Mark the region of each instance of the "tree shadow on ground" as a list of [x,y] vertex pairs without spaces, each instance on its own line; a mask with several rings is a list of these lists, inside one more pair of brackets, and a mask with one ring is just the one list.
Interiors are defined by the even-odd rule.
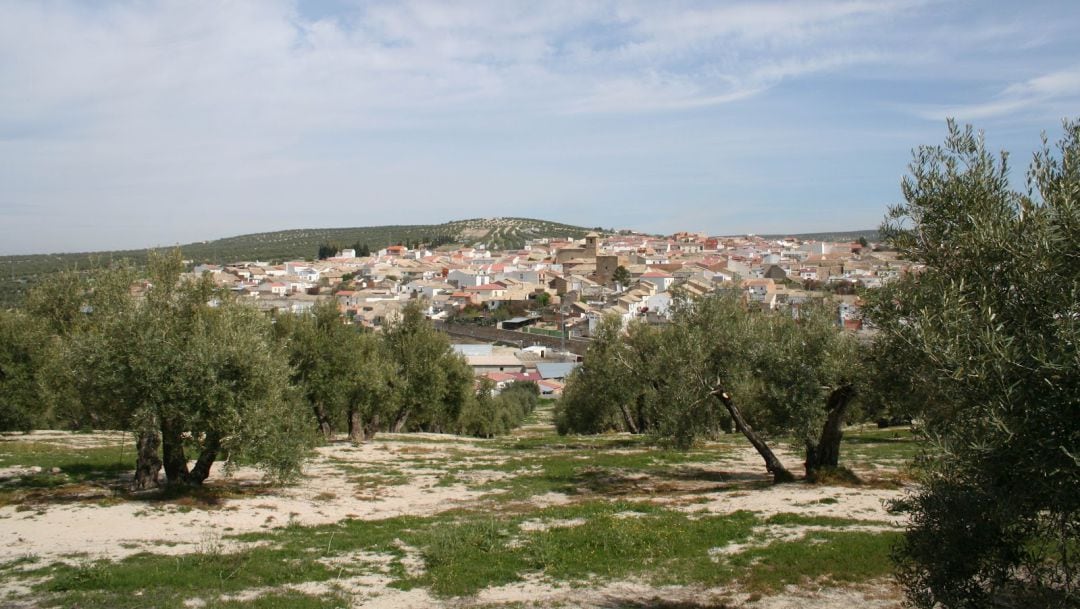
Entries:
[[44,472],[24,475],[0,484],[0,504],[23,506],[30,508],[81,503],[101,503],[128,501],[155,504],[164,504],[211,509],[223,506],[227,499],[258,497],[272,493],[275,487],[261,481],[243,481],[226,478],[215,480],[201,486],[163,484],[162,486],[144,491],[130,491],[134,471],[129,464],[102,467],[98,465],[74,464],[59,466],[60,473]]
[[124,486],[122,495],[127,500],[151,504],[208,509],[222,508],[229,499],[255,498],[272,494],[276,487],[261,481],[242,481],[225,478],[209,482],[202,485],[172,484],[165,484],[155,489],[137,492],[128,491]]
[[733,605],[720,602],[687,600],[674,600],[655,597],[648,599],[632,599],[608,597],[600,606],[606,609],[733,609]]
[[643,472],[639,470],[624,470],[613,468],[585,468],[567,481],[577,495],[585,492],[611,496],[633,495],[662,493],[666,495],[696,495],[717,492],[757,490],[771,486],[771,478],[764,474],[741,472],[720,472],[698,468],[681,468],[656,472]]

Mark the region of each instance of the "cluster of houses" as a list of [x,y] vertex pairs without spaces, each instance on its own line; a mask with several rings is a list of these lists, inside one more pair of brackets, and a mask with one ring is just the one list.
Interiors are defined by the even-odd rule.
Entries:
[[[401,245],[390,246],[362,258],[350,249],[324,260],[269,264],[257,262],[195,266],[194,274],[210,273],[214,281],[264,309],[303,312],[321,299],[334,298],[349,321],[377,329],[393,319],[406,302],[419,299],[432,319],[456,318],[462,311],[515,311],[515,316],[503,315],[505,328],[564,333],[569,337],[587,338],[603,315],[618,315],[626,322],[636,319],[663,324],[676,289],[691,294],[703,294],[722,289],[739,290],[749,306],[771,309],[795,308],[807,302],[829,298],[839,302],[837,323],[856,332],[862,327],[858,299],[851,286],[875,288],[911,270],[910,264],[897,258],[895,252],[874,250],[864,242],[827,242],[753,237],[716,237],[683,232],[663,238],[639,234],[598,235],[592,232],[583,239],[535,239],[518,250],[490,251],[481,246],[411,249]],[[530,374],[526,371],[495,371],[501,374]]]
[[453,344],[453,349],[465,358],[477,377],[485,377],[491,380],[496,393],[517,381],[536,383],[542,396],[556,397],[561,395],[566,378],[579,363],[570,358],[563,352],[557,352],[541,346],[533,346],[517,349],[486,344]]

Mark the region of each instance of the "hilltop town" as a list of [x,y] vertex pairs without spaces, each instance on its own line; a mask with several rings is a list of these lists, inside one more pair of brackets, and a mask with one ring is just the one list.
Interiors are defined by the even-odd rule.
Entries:
[[529,238],[521,249],[495,250],[478,243],[469,245],[398,244],[363,253],[354,248],[320,248],[326,258],[288,261],[281,264],[241,261],[224,265],[194,264],[193,274],[209,273],[217,285],[233,290],[239,298],[267,311],[304,312],[321,300],[333,298],[349,322],[377,330],[393,319],[407,302],[420,299],[429,318],[452,335],[518,346],[516,350],[477,346],[462,350],[478,375],[490,375],[496,383],[518,380],[542,381],[545,393],[559,394],[565,370],[547,375],[537,372],[534,359],[574,360],[572,353],[581,354],[602,316],[616,314],[626,323],[635,320],[664,325],[675,292],[698,295],[720,290],[738,290],[750,307],[796,311],[808,302],[830,301],[837,307],[837,324],[852,332],[864,332],[858,288],[874,289],[908,271],[911,265],[890,252],[865,241],[837,242],[751,236],[717,237],[685,232],[659,237],[623,231],[603,234],[594,231],[582,238]]

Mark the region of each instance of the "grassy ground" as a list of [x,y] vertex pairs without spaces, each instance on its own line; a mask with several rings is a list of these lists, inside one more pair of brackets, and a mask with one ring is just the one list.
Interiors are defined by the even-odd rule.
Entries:
[[[313,495],[311,502],[331,504],[355,493],[388,492],[426,477],[434,488],[464,488],[476,499],[429,513],[374,519],[343,517],[328,524],[236,532],[221,526],[190,552],[173,554],[151,547],[124,558],[102,559],[0,555],[0,604],[31,607],[327,607],[415,605],[524,607],[577,605],[643,607],[767,606],[769,598],[796,590],[881,588],[891,569],[888,555],[899,529],[876,514],[843,518],[818,515],[811,510],[836,507],[859,490],[844,486],[819,499],[790,502],[791,511],[766,513],[753,509],[718,510],[714,507],[727,496],[753,500],[755,493],[774,493],[762,472],[746,472],[733,453],[745,446],[734,436],[684,453],[628,436],[562,437],[553,434],[543,412],[516,436],[492,441],[399,436],[377,439],[372,451],[385,457],[378,462],[356,463],[346,448],[324,462],[341,473],[345,487]],[[0,497],[11,509],[49,509],[78,495],[69,491],[90,486],[110,491],[113,502],[135,501],[118,487],[118,477],[130,468],[131,446],[112,445],[74,448],[7,437],[0,446],[0,467],[41,467],[36,471],[9,476],[0,489]],[[902,465],[915,451],[910,432],[889,429],[847,433],[843,455],[878,476],[903,478]],[[226,482],[200,492],[212,500],[193,502],[191,496],[161,496],[155,500],[185,506],[218,507],[250,497]],[[597,592],[624,581],[660,595],[657,599],[621,597],[616,601]],[[804,494],[805,482],[791,487]]]

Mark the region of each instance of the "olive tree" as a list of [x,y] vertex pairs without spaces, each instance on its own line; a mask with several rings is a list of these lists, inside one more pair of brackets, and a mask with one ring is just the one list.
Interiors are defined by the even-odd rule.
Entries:
[[[242,460],[260,465],[281,479],[296,473],[308,445],[307,420],[293,405],[288,361],[272,339],[269,319],[259,312],[239,304],[213,286],[209,279],[182,279],[179,252],[149,257],[149,277],[140,296],[132,292],[129,269],[97,273],[89,290],[78,284],[71,289],[83,291],[79,317],[65,319],[66,329],[57,338],[63,343],[52,378],[53,391],[69,414],[92,414],[96,421],[137,433],[135,489],[155,486],[163,466],[168,483],[199,485],[209,476],[214,463],[224,457],[232,464]],[[189,464],[188,451],[194,450],[195,464]]]
[[335,301],[328,299],[318,302],[310,313],[279,315],[275,320],[275,334],[284,345],[293,366],[293,380],[308,403],[323,438],[330,438],[334,432],[341,429],[341,422],[347,420],[350,439],[358,441],[371,437],[378,428],[380,417],[389,409],[392,396],[390,391],[391,367],[380,339],[362,328],[346,325]]
[[919,266],[917,271],[874,294],[866,315],[880,328],[878,351],[889,353],[888,383],[904,380],[919,395],[930,395],[917,411],[928,443],[919,489],[898,504],[911,513],[911,524],[898,552],[900,578],[912,602],[919,607],[1075,606],[1078,600],[1076,557],[1080,535],[1080,181],[1080,122],[1066,122],[1064,137],[1054,151],[1046,143],[1030,167],[1026,194],[1010,188],[1007,156],[987,153],[982,135],[951,123],[944,146],[918,148],[903,186],[905,202],[891,209],[882,230],[892,245]]
[[47,415],[41,406],[39,382],[42,368],[48,357],[48,340],[42,323],[38,319],[21,312],[0,310],[0,430],[5,431],[13,430],[28,431]]
[[682,446],[732,425],[754,445],[777,483],[794,478],[768,445],[769,435],[791,434],[806,452],[806,473],[837,465],[843,425],[860,380],[857,344],[840,331],[831,313],[823,308],[806,308],[797,319],[789,312],[750,311],[737,295],[728,293],[692,298],[681,296],[673,300],[671,322],[659,329],[635,321],[622,336],[620,318],[609,317],[601,325],[581,367],[571,375],[557,413],[559,431],[593,433],[612,428],[671,437]]
[[473,374],[464,358],[454,352],[446,335],[438,332],[425,316],[418,303],[414,301],[404,306],[400,318],[391,323],[384,333],[385,347],[393,366],[392,381],[395,397],[395,410],[387,421],[390,431],[397,432],[412,430],[445,432],[453,430],[464,405],[473,398],[474,388]]

